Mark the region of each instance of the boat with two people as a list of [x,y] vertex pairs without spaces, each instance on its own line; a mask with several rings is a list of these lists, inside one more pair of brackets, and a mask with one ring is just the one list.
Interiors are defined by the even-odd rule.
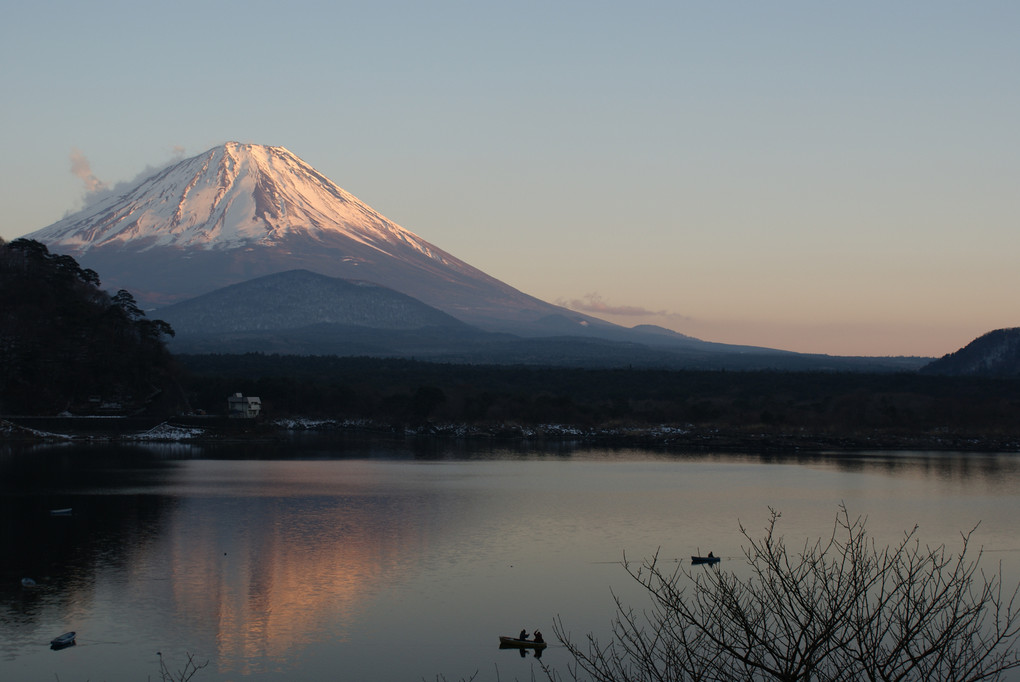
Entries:
[[518,637],[504,636],[499,636],[500,644],[500,648],[527,648],[544,649],[547,645],[540,631],[535,630],[534,639],[530,639],[526,629],[522,629]]

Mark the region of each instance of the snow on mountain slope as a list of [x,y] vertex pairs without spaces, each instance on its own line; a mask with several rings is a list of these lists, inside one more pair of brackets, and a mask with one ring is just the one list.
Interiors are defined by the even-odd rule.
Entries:
[[256,243],[267,245],[278,243],[283,236],[294,233],[317,235],[333,231],[375,248],[401,243],[439,261],[444,259],[427,242],[389,221],[284,148],[244,144],[232,142],[166,168],[121,196],[108,198],[82,214],[72,215],[32,235],[50,245],[67,247],[83,253],[96,246],[134,242],[142,247],[165,246],[230,249]]

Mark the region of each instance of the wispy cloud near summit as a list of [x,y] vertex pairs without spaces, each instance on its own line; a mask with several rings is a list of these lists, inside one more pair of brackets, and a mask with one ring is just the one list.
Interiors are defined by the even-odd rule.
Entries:
[[107,189],[107,185],[98,178],[92,171],[89,161],[81,151],[76,148],[72,148],[70,155],[70,162],[72,174],[82,180],[85,186],[86,196],[102,192]]
[[[71,173],[83,182],[85,191],[83,198],[84,206],[88,207],[109,196],[114,195],[131,187],[162,169],[180,161],[184,158],[185,148],[180,145],[174,145],[171,149],[171,156],[169,160],[157,166],[148,165],[132,179],[118,182],[112,186],[101,180],[95,174],[88,159],[82,151],[75,147],[71,149],[69,160]],[[65,213],[65,217],[75,212],[75,209],[70,209]]]

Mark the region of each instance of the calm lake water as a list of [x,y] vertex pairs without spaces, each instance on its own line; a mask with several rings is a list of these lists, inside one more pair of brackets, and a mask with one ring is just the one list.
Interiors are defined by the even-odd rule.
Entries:
[[[565,671],[569,656],[554,642],[537,662],[532,653],[498,649],[498,635],[539,628],[552,640],[552,621],[559,616],[575,637],[607,633],[613,610],[611,589],[639,608],[646,603],[619,563],[655,554],[672,563],[709,550],[724,558],[723,568],[740,569],[741,522],[757,537],[772,506],[782,513],[780,528],[790,545],[828,533],[842,500],[853,515],[867,515],[869,532],[885,545],[918,523],[921,541],[959,548],[960,533],[979,525],[973,541],[984,548],[983,566],[1002,569],[1011,585],[1020,577],[1020,456],[1007,454],[895,453],[769,456],[730,454],[681,454],[623,449],[507,449],[377,440],[353,441],[315,436],[271,446],[69,445],[0,453],[0,680],[77,682],[159,679],[159,651],[173,672],[183,667],[188,651],[209,664],[193,680],[450,680],[541,680],[540,661]],[[48,640],[70,629],[78,632],[77,646],[52,652]],[[70,517],[50,516],[49,509],[73,507]],[[23,588],[22,577],[34,578],[37,587]]]

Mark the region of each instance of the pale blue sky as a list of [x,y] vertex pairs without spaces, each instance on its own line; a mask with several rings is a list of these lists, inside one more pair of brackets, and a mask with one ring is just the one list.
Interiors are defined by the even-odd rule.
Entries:
[[0,26],[0,125],[4,138],[0,175],[1,237],[9,240],[50,224],[81,204],[84,184],[70,173],[70,154],[77,148],[108,185],[229,140],[284,146],[395,222],[501,280],[550,302],[595,304],[620,324],[656,323],[703,339],[836,354],[942,355],[993,329],[1020,323],[1020,2],[515,2],[75,2],[7,3]]

